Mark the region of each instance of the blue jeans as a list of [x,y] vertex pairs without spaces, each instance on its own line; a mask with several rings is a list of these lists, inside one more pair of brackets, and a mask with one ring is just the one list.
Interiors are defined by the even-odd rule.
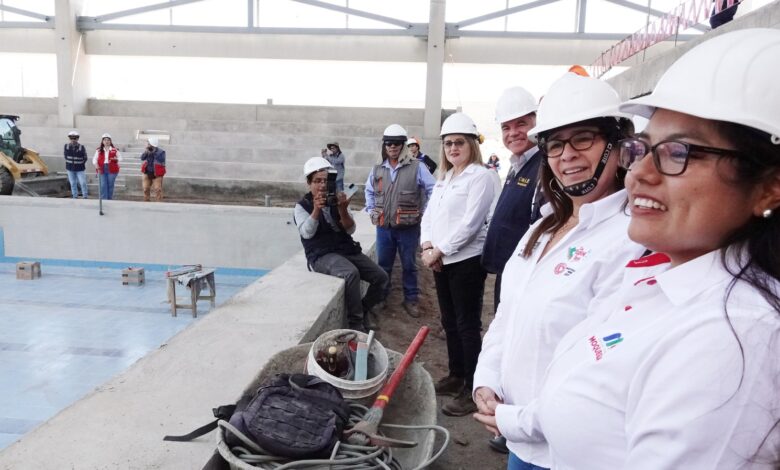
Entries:
[[[402,229],[394,228],[377,227],[377,237],[376,248],[378,264],[385,270],[390,278],[397,251],[399,254],[402,267],[402,278],[404,301],[417,303],[419,295],[417,276],[416,254],[420,235],[420,225]],[[390,282],[388,282],[386,294],[390,291]]]
[[79,189],[80,187],[82,196],[86,199],[88,194],[86,172],[84,171],[75,171],[67,170],[68,179],[70,184],[72,196],[73,198],[77,198],[79,194]]
[[103,171],[99,176],[100,177],[101,193],[101,199],[111,200],[113,197],[115,180],[119,174],[113,173],[115,174],[109,173],[108,164],[104,164]]
[[515,453],[510,452],[508,461],[507,470],[550,470],[543,467],[541,467],[523,461],[514,454]]

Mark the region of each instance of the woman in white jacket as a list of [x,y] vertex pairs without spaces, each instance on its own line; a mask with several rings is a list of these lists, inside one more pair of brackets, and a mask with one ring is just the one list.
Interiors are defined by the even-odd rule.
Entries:
[[496,316],[485,337],[474,380],[474,398],[479,410],[475,418],[496,434],[500,433],[508,440],[510,470],[546,468],[550,466],[549,452],[544,441],[525,443],[518,434],[521,424],[518,420],[524,407],[539,395],[546,368],[559,341],[572,327],[584,319],[589,303],[597,302],[618,288],[623,265],[643,254],[644,248],[630,241],[625,231],[629,220],[624,211],[626,196],[622,186],[625,172],[618,168],[617,142],[631,132],[632,126],[627,116],[618,111],[619,96],[606,82],[569,73],[552,85],[538,109],[536,127],[529,132],[537,136],[544,155],[540,178],[545,196],[550,203],[542,208],[543,217],[528,230],[504,269],[500,302]]
[[622,109],[651,119],[643,132],[619,145],[621,164],[630,170],[626,179],[631,217],[628,233],[633,240],[656,252],[629,265],[619,293],[560,341],[539,398],[517,415],[523,427],[516,436],[531,443],[543,435],[549,443],[553,467],[564,469],[777,469],[780,463],[780,255],[776,247],[780,235],[780,100],[776,79],[780,71],[780,30],[748,29],[720,35],[696,46],[671,65],[650,95],[623,104]]

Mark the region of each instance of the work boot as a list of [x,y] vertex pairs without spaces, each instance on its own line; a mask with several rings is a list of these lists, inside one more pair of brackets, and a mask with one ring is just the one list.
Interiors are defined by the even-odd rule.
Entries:
[[494,437],[488,441],[490,448],[495,451],[504,454],[508,454],[509,450],[506,444],[506,438],[500,435]]
[[454,398],[444,405],[441,408],[442,413],[448,416],[459,417],[471,414],[477,411],[478,409],[472,398],[471,392],[472,392],[471,388],[464,386],[460,393]]
[[377,331],[380,330],[379,318],[375,311],[371,307],[364,312],[364,316],[363,321],[364,325],[367,330],[373,330]]
[[463,389],[465,382],[464,378],[456,377],[449,375],[437,381],[435,385],[435,391],[437,395],[457,396]]
[[402,305],[404,309],[409,316],[413,318],[420,318],[420,313],[418,307],[418,303],[415,301],[403,301]]

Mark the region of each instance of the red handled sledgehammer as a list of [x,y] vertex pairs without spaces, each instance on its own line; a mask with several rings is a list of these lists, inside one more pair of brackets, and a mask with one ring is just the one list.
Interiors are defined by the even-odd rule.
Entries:
[[350,444],[359,445],[366,445],[370,443],[374,445],[388,447],[413,447],[417,443],[388,438],[377,434],[379,425],[382,419],[384,410],[397,387],[404,376],[408,367],[411,363],[425,340],[429,331],[428,326],[422,326],[409,346],[396,369],[381,391],[374,403],[362,420],[344,433]]

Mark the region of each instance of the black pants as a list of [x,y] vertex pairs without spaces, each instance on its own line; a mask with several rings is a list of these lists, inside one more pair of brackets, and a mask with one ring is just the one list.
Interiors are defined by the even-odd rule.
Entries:
[[486,272],[480,262],[480,255],[460,262],[444,265],[441,272],[435,272],[434,276],[441,315],[441,321],[446,337],[450,375],[464,378],[468,384],[473,383],[473,377],[481,348],[481,320]]

